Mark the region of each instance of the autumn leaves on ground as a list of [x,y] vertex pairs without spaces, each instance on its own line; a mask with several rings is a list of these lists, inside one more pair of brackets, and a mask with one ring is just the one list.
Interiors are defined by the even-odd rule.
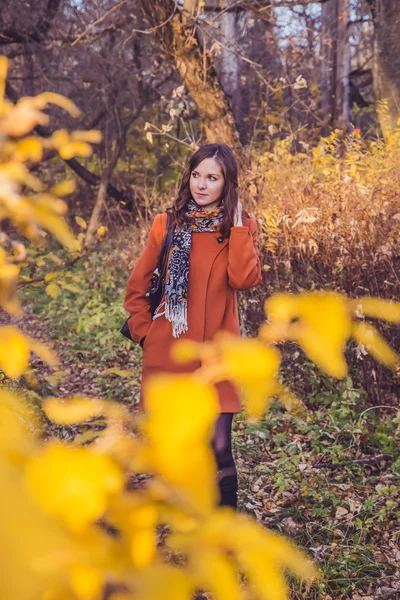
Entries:
[[[119,330],[125,316],[121,305],[128,272],[142,245],[150,215],[134,227],[117,224],[111,219],[98,230],[98,242],[88,251],[82,245],[86,223],[81,214],[67,217],[76,234],[73,238],[64,220],[67,204],[60,197],[72,191],[69,183],[47,188],[29,172],[26,162],[39,163],[44,146],[64,157],[87,156],[96,134],[58,132],[45,142],[27,136],[34,125],[48,121],[43,111],[51,101],[74,114],[74,106],[54,94],[25,100],[15,107],[1,98],[2,131],[0,217],[8,220],[0,254],[1,350],[1,472],[4,488],[1,498],[1,534],[2,596],[20,600],[39,598],[66,600],[189,598],[196,589],[214,593],[218,600],[241,598],[286,598],[283,570],[289,570],[292,598],[389,598],[398,595],[398,538],[399,416],[396,392],[398,331],[400,308],[394,301],[398,294],[398,159],[400,152],[400,128],[388,130],[386,140],[365,144],[356,135],[327,137],[311,153],[293,156],[283,144],[255,158],[251,184],[261,197],[247,208],[259,221],[265,280],[258,292],[241,295],[243,335],[259,333],[259,338],[234,342],[223,338],[208,346],[182,345],[177,353],[182,361],[196,353],[203,358],[203,378],[161,379],[149,388],[150,418],[135,420],[133,403],[137,400],[141,350],[120,337]],[[216,408],[207,356],[218,357],[220,378],[229,373],[246,392],[248,412],[236,418],[234,438],[240,481],[240,514],[215,509],[214,465],[207,443]],[[277,292],[304,292],[317,289],[331,293],[272,296],[268,302],[269,325],[265,324],[264,300]],[[173,404],[189,425],[186,435],[173,435],[182,424],[171,418]],[[180,401],[190,394],[202,409],[201,418]],[[4,83],[7,65],[3,61],[1,74]],[[382,294],[385,300],[361,299]]]

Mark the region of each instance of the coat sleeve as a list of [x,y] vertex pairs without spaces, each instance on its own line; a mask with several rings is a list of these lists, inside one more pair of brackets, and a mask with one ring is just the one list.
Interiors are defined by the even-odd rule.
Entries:
[[228,280],[229,284],[233,289],[240,290],[245,290],[257,286],[262,280],[261,266],[258,245],[257,223],[252,219],[248,221],[248,226],[236,226],[231,228],[231,232],[228,253]]
[[157,265],[163,237],[162,222],[162,215],[157,215],[152,225],[146,245],[129,278],[125,295],[124,304],[124,308],[128,310],[131,316],[128,322],[130,333],[133,340],[138,343],[145,337],[152,322],[152,318],[149,301],[146,295],[149,288],[153,273]]

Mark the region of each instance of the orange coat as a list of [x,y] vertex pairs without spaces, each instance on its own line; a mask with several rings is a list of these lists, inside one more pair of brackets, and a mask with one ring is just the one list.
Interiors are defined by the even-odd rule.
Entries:
[[[224,330],[240,335],[237,298],[236,290],[245,290],[258,285],[262,279],[257,240],[257,225],[255,220],[243,217],[243,226],[232,227],[230,238],[224,240],[218,232],[193,233],[189,264],[188,297],[188,330],[177,339],[191,339],[199,342],[211,340],[217,331]],[[124,304],[131,316],[128,323],[132,339],[138,343],[146,336],[143,347],[142,387],[139,408],[144,409],[143,386],[146,377],[161,371],[180,373],[194,371],[199,365],[194,362],[185,366],[173,364],[169,355],[170,347],[175,339],[172,335],[172,324],[162,316],[152,320],[148,299],[146,295],[155,268],[156,268],[166,226],[167,213],[155,217],[146,245],[128,281]],[[217,384],[221,412],[241,412],[241,404],[238,392],[231,382],[225,381]]]

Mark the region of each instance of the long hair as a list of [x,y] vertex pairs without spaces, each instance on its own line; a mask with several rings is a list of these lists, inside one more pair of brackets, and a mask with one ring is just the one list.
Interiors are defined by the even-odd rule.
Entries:
[[224,237],[228,237],[234,222],[235,211],[238,203],[238,171],[236,159],[231,149],[226,144],[220,143],[212,143],[200,147],[193,155],[190,160],[187,168],[182,177],[178,194],[171,209],[172,217],[172,222],[180,225],[188,222],[188,218],[186,214],[186,207],[192,196],[190,190],[190,182],[191,174],[204,159],[213,158],[220,164],[224,179],[224,186],[221,197],[224,201],[223,218],[220,231]]

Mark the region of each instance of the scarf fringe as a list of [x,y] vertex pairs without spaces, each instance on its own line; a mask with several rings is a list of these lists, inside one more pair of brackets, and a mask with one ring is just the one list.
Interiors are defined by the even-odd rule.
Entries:
[[180,304],[175,304],[172,302],[170,297],[166,296],[165,303],[165,318],[172,323],[172,329],[173,337],[177,338],[183,333],[188,332],[187,315],[187,303],[186,298],[178,303]]

